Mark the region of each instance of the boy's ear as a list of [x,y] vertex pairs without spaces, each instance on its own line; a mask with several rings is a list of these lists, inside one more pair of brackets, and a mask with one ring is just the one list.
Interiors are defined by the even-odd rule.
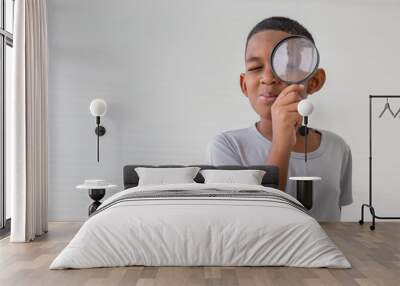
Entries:
[[247,97],[248,97],[247,88],[246,82],[245,79],[245,75],[246,74],[242,73],[240,75],[240,85],[242,93]]
[[324,69],[320,68],[315,72],[313,76],[309,79],[307,87],[307,92],[308,94],[312,94],[320,90],[323,86],[325,82],[326,78],[326,74]]

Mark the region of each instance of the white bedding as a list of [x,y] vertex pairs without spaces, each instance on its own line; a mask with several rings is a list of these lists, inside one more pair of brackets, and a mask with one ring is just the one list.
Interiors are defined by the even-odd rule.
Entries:
[[[351,268],[350,264],[316,221],[310,216],[291,205],[254,198],[207,198],[156,198],[121,202],[104,209],[87,220],[72,240],[50,265],[50,269],[103,267],[135,265],[160,266],[216,265],[221,266],[281,266]],[[294,198],[278,190],[261,186],[232,184],[193,184],[134,187],[116,194],[105,201],[99,209],[116,199],[132,192],[163,190],[201,190],[205,188],[216,188],[229,191],[236,190],[261,190],[287,198],[298,203]]]

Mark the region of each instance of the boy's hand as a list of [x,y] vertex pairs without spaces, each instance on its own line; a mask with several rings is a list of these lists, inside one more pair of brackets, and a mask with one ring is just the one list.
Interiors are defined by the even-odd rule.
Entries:
[[298,103],[304,98],[300,97],[304,90],[304,85],[293,84],[285,88],[279,95],[271,107],[271,113],[273,128],[273,146],[281,150],[289,150],[289,153],[296,144],[296,135],[298,127],[301,126],[302,118],[298,111]]

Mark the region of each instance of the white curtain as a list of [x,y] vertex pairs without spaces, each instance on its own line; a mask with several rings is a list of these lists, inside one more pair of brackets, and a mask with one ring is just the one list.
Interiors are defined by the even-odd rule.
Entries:
[[48,228],[47,215],[48,167],[47,114],[48,80],[48,56],[46,0],[16,0],[14,10],[14,55],[13,92],[11,97],[10,124],[10,162],[11,212],[11,231],[10,242],[26,242],[30,241],[46,232]]

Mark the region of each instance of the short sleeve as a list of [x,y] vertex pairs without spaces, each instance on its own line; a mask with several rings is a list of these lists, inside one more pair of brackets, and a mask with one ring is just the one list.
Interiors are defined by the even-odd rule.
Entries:
[[340,200],[339,202],[340,206],[350,205],[353,201],[352,192],[352,156],[350,148],[346,145],[346,150],[344,153],[342,165],[341,180],[340,186],[341,190],[340,196]]
[[239,155],[237,151],[235,151],[233,144],[229,142],[225,135],[221,133],[213,138],[209,143],[207,149],[207,163],[211,165],[241,165],[241,160]]

